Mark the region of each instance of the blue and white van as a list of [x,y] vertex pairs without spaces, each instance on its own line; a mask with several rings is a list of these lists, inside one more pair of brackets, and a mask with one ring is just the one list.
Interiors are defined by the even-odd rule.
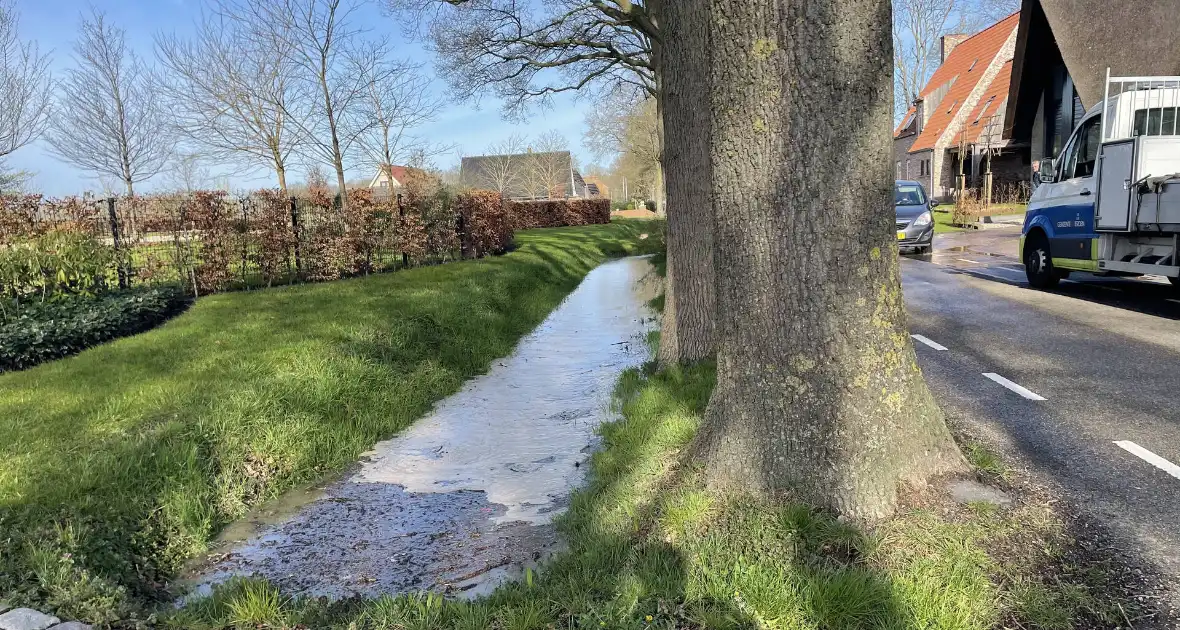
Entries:
[[1057,160],[1043,160],[1033,180],[1036,185],[1026,213],[1020,248],[1030,286],[1049,289],[1074,271],[1111,275],[1163,275],[1177,283],[1180,276],[1180,159],[1180,77],[1110,77],[1108,72],[1105,99],[1088,111],[1070,137]]

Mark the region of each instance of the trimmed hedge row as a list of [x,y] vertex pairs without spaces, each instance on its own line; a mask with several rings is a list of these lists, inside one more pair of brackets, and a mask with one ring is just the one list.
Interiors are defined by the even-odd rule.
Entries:
[[605,224],[610,222],[611,203],[609,199],[561,199],[563,200],[505,201],[513,229],[518,230],[548,227],[557,227],[596,224]]
[[182,311],[191,303],[191,297],[178,286],[162,286],[88,296],[70,296],[39,304],[32,304],[0,316],[0,372],[26,369],[47,361],[75,354],[100,343],[149,330]]
[[499,192],[475,190],[458,196],[455,201],[455,207],[462,225],[461,249],[463,258],[477,258],[492,254],[502,254],[511,246],[514,231]]

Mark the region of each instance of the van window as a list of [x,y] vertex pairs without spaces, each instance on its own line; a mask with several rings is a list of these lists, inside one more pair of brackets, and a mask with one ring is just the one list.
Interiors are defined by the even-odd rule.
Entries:
[[1134,118],[1134,126],[1133,135],[1137,136],[1144,135],[1152,136],[1169,135],[1176,135],[1180,130],[1177,126],[1178,118],[1176,107],[1167,107],[1165,108],[1157,108],[1136,110]]
[[914,184],[895,184],[895,205],[922,205],[926,203],[926,198],[921,187]]
[[1101,133],[1100,116],[1094,116],[1083,123],[1067,145],[1063,155],[1062,165],[1059,175],[1059,180],[1093,176],[1096,165]]

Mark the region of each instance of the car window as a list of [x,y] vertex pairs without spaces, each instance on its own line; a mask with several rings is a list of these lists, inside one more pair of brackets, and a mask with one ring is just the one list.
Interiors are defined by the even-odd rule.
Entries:
[[921,205],[926,203],[925,196],[920,186],[913,184],[899,184],[895,186],[895,205]]

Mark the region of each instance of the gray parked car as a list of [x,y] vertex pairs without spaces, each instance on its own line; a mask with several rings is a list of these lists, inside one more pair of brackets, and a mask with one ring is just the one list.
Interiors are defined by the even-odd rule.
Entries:
[[936,206],[937,202],[929,200],[921,184],[915,181],[898,180],[895,184],[896,226],[899,249],[909,248],[920,254],[931,253],[934,234],[934,223],[932,208]]

